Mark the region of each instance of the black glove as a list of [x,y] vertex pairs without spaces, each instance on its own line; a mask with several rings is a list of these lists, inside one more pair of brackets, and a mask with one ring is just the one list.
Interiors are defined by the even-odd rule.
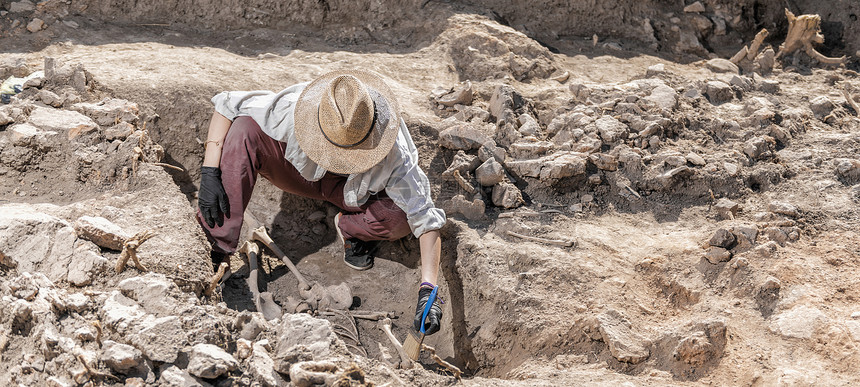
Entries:
[[198,194],[198,205],[204,220],[210,228],[215,227],[216,222],[218,226],[223,226],[223,216],[229,217],[230,210],[228,198],[222,184],[220,168],[203,166],[201,169],[201,179],[200,188]]
[[441,302],[437,291],[437,295],[430,309],[424,322],[421,321],[424,310],[427,302],[433,289],[427,286],[423,286],[419,289],[418,302],[414,319],[414,327],[419,333],[423,322],[425,329],[425,335],[431,335],[439,331],[442,314]]

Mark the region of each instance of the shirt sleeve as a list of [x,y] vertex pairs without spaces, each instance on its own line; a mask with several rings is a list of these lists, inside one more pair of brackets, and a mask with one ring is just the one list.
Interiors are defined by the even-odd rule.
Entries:
[[442,209],[436,208],[432,200],[429,180],[418,164],[418,152],[404,123],[401,119],[400,135],[404,137],[403,142],[400,146],[402,153],[402,162],[397,165],[392,172],[385,189],[386,193],[407,215],[407,220],[414,235],[418,237],[427,232],[440,229],[446,224],[446,215]]
[[263,131],[276,140],[285,142],[288,136],[293,130],[293,117],[295,104],[307,83],[301,83],[289,87],[277,93],[270,91],[228,91],[217,94],[211,100],[216,111],[231,121],[240,116],[249,116],[256,121]]

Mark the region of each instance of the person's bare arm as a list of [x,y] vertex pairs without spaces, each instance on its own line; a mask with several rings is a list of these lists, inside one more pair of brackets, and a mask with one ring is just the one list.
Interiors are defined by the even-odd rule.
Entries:
[[439,230],[433,230],[425,233],[420,236],[419,241],[421,257],[421,278],[422,282],[428,282],[433,284],[437,284],[441,252],[441,242]]
[[229,129],[232,122],[221,114],[214,112],[211,119],[205,144],[204,160],[202,165],[206,167],[213,167],[218,168],[220,164],[221,155],[223,144]]

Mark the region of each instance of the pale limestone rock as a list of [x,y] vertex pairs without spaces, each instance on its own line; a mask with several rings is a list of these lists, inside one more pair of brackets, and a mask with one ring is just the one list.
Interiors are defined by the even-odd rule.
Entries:
[[195,344],[192,348],[187,369],[190,374],[196,376],[203,378],[215,378],[227,372],[237,369],[239,365],[238,361],[229,354],[219,347],[211,344]]
[[85,239],[91,241],[99,246],[117,251],[121,251],[125,242],[130,236],[118,226],[106,219],[101,217],[81,216],[75,223],[74,228],[79,238]]

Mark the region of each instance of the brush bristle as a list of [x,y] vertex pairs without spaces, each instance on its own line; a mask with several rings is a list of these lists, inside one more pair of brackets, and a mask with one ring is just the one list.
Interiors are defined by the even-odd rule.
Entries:
[[417,361],[420,352],[421,344],[423,341],[424,335],[419,333],[417,334],[410,330],[408,335],[404,341],[403,348],[408,357],[413,361]]

